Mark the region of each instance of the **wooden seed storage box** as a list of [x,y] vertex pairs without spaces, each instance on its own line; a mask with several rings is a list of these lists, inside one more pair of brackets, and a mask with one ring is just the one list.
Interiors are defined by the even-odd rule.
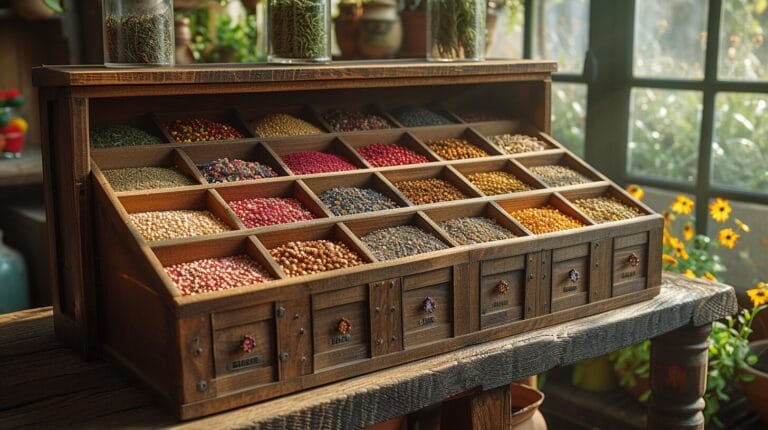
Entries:
[[[34,79],[40,88],[48,212],[52,249],[56,330],[60,338],[87,356],[100,352],[143,380],[182,420],[205,415],[529,330],[589,315],[651,298],[659,292],[662,219],[550,138],[550,76],[555,63],[527,61],[490,61],[481,63],[437,64],[414,62],[339,63],[308,67],[200,67],[122,70],[87,67],[49,67],[35,70]],[[254,137],[249,121],[268,112],[289,112],[317,125],[328,133],[302,137],[245,138],[226,142],[175,144],[160,124],[167,119],[201,116],[225,121]],[[251,255],[276,279],[271,282],[183,297],[162,268],[170,264],[237,254]],[[331,239],[344,242],[367,262],[362,266],[289,279],[267,251],[288,240]],[[127,218],[132,212],[208,208],[234,230],[225,233],[157,242],[146,242]],[[379,262],[359,238],[372,230],[398,225],[414,225],[434,234],[448,246],[447,250]],[[227,204],[234,199],[274,196],[295,196],[318,218],[310,221],[247,230]],[[174,165],[192,180],[193,186],[116,193],[102,173],[105,169]],[[334,186],[368,186],[388,195],[402,207],[374,213],[334,217],[316,195]],[[280,177],[234,183],[207,184],[195,164],[223,157],[256,160],[273,166]],[[484,215],[517,234],[517,238],[462,247],[437,225],[443,220]],[[101,124],[133,124],[170,142],[144,147],[89,149],[89,128]],[[358,171],[294,176],[281,157],[296,150],[320,150],[342,155],[358,167]],[[393,184],[401,180],[438,177],[452,183],[467,196],[464,200],[415,206]],[[585,227],[534,236],[509,213],[518,209],[550,205],[583,222]],[[334,133],[320,114],[333,106],[376,110],[392,124],[390,130]],[[354,149],[376,142],[398,143],[428,157],[429,164],[374,168]],[[573,199],[610,195],[639,210],[643,215],[629,220],[597,224],[573,205]],[[510,171],[533,190],[489,197],[467,180],[468,174],[497,170]],[[454,121],[452,125],[406,128],[388,113],[402,106],[429,105]],[[447,137],[463,137],[487,151],[488,157],[451,161],[440,158],[424,142]],[[593,180],[586,184],[552,188],[530,172],[531,166],[558,164],[573,168]],[[486,137],[506,133],[534,135],[549,145],[544,151],[505,155]],[[456,112],[466,108],[491,110],[504,119],[467,123]],[[256,339],[253,351],[246,353],[240,347],[245,335]],[[352,324],[348,334],[337,330],[342,317]]]

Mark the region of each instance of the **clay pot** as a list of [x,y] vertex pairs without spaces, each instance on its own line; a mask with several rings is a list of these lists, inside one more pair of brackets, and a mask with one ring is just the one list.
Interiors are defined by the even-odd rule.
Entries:
[[547,425],[539,409],[544,399],[544,395],[541,391],[523,384],[511,384],[510,388],[511,394],[511,404],[513,411],[510,422],[510,429],[515,430],[547,430]]
[[[768,373],[754,368],[750,366],[746,366],[743,370],[756,378],[753,381],[741,383],[743,391],[746,397],[751,410],[757,413],[757,414],[764,423],[768,423]],[[768,354],[768,339],[755,341],[750,343],[750,348],[751,352],[760,356],[763,354]]]
[[339,14],[334,20],[334,24],[336,40],[341,52],[343,58],[348,59],[354,58],[358,56],[358,22],[362,13],[362,7],[357,3],[339,2]]
[[372,59],[393,58],[400,48],[402,41],[402,24],[398,12],[396,0],[374,0],[364,4],[363,12],[358,22],[358,46],[359,52],[363,57]]
[[424,58],[426,55],[426,10],[404,10],[401,14],[403,29],[403,42],[399,57],[410,58]]
[[49,18],[56,14],[55,12],[45,5],[42,0],[12,0],[12,7],[14,12],[20,17],[27,20],[40,20]]

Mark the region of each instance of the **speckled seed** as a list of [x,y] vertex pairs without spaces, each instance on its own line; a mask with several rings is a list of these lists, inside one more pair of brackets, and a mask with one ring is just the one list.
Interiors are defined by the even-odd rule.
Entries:
[[200,164],[196,166],[208,183],[234,182],[274,177],[278,176],[277,172],[269,165],[253,161],[248,161],[237,159],[223,158]]
[[531,172],[533,173],[549,186],[556,187],[574,185],[592,182],[588,177],[568,167],[557,165],[545,165],[539,166],[530,167]]
[[573,201],[574,205],[578,207],[583,212],[593,220],[598,223],[603,223],[613,221],[617,221],[634,218],[643,215],[638,209],[624,204],[615,198],[601,196],[601,197],[578,199]]
[[468,175],[467,178],[471,182],[487,195],[497,195],[531,190],[532,188],[510,173],[503,171],[492,171],[490,172],[480,172]]
[[278,263],[285,274],[290,277],[301,276],[322,272],[356,266],[364,264],[363,258],[343,243],[326,240],[315,240],[313,241],[294,241],[285,243],[274,248],[269,251],[274,260]]
[[548,149],[548,145],[543,141],[535,137],[518,134],[501,134],[487,137],[491,142],[497,146],[504,152],[508,154],[513,154],[538,151]]
[[339,216],[398,208],[398,205],[393,200],[381,193],[372,189],[352,187],[335,187],[318,194],[318,197],[333,214]]
[[140,168],[125,168],[102,171],[105,177],[113,189],[118,192],[126,191],[156,189],[195,185],[190,179],[175,168],[142,167]]
[[334,109],[323,113],[323,117],[335,132],[347,132],[388,129],[391,128],[387,120],[376,114],[368,112],[351,110]]
[[412,202],[417,205],[427,204],[445,201],[459,200],[467,198],[460,190],[445,180],[434,178],[428,179],[399,181],[393,184]]
[[484,157],[488,156],[487,152],[472,144],[468,140],[461,138],[448,138],[444,139],[426,142],[427,145],[437,154],[444,159],[449,160],[456,160],[463,159]]
[[449,248],[448,246],[434,235],[414,226],[406,225],[375,230],[361,237],[361,239],[377,259],[384,261],[419,254],[436,251]]
[[242,222],[246,228],[254,228],[272,225],[290,223],[311,220],[315,218],[314,214],[304,207],[298,199],[287,197],[278,197],[274,198],[257,198],[238,200],[229,202],[229,206]]
[[222,257],[198,260],[190,262],[177,264],[165,267],[165,271],[184,296],[235,288],[243,286],[262,283],[273,279],[257,262],[246,255],[237,255],[239,256]]
[[426,108],[418,107],[407,107],[395,110],[392,114],[404,127],[414,127],[429,126],[454,124],[454,122],[444,116]]
[[129,218],[134,226],[147,241],[156,241],[220,233],[232,230],[229,226],[208,210],[171,210],[167,211],[142,212],[129,214]]
[[321,129],[306,121],[288,114],[280,113],[266,114],[250,123],[257,136],[262,137],[290,136],[309,135],[320,134],[324,132]]
[[231,125],[223,122],[214,121],[206,118],[190,118],[188,119],[179,119],[167,122],[163,124],[172,138],[177,142],[186,143],[206,141],[221,141],[243,138],[247,137]]
[[455,241],[462,245],[481,243],[517,237],[516,235],[493,220],[483,217],[468,217],[463,218],[448,220],[439,223],[439,226],[445,230]]
[[540,208],[528,208],[510,212],[510,215],[520,222],[534,234],[541,234],[581,227],[585,225],[578,220],[563,213],[551,206],[548,205]]

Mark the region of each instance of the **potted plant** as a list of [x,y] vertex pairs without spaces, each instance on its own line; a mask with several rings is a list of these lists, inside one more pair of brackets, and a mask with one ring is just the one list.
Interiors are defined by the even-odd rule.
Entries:
[[[756,377],[747,370],[758,361],[757,356],[751,351],[748,339],[752,331],[751,327],[756,315],[768,306],[768,287],[762,282],[747,292],[753,304],[752,309],[743,309],[734,317],[727,317],[724,321],[714,321],[709,339],[707,380],[704,415],[707,422],[712,422],[719,427],[723,426],[717,416],[721,403],[730,401],[734,389],[741,383],[753,381]],[[688,277],[714,280],[726,269],[713,250],[720,246],[730,249],[735,247],[742,233],[749,233],[749,227],[737,218],[733,218],[733,225],[725,226],[719,232],[716,241],[705,235],[696,234],[692,221],[693,201],[682,194],[670,206],[670,210],[664,213],[663,247],[662,264],[664,270],[681,273]],[[650,395],[649,380],[650,340],[611,354],[621,385],[634,393],[639,400],[646,401]],[[709,212],[714,221],[724,223],[730,219],[732,210],[728,201],[717,197],[709,206]],[[645,192],[637,185],[630,185],[626,190],[641,200]]]
[[[768,339],[763,339],[749,343],[750,354],[753,354],[747,362],[744,372],[752,377],[742,383],[743,390],[748,401],[750,408],[756,412],[764,423],[768,423]],[[754,318],[756,312],[768,306],[768,284],[760,282],[757,288],[752,290],[748,291],[750,298],[755,306],[760,305],[760,307],[753,310],[751,317]]]

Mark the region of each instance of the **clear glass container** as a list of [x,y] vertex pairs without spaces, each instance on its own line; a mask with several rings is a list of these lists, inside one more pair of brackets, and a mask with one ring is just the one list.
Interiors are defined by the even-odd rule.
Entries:
[[173,4],[172,0],[103,0],[103,36],[105,65],[109,67],[154,66],[173,66],[175,61],[174,23]]
[[428,0],[427,7],[427,60],[432,61],[482,61],[485,57],[486,7],[486,0]]
[[269,48],[268,61],[275,63],[296,63],[327,62],[331,61],[331,14],[330,1],[324,0],[268,0],[267,4],[268,22],[268,42]]

